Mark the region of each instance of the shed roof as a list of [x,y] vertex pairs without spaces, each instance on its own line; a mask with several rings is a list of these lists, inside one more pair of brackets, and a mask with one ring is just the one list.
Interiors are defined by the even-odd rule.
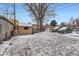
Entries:
[[28,26],[32,27],[32,24],[28,24],[21,22],[20,21],[19,26]]
[[9,21],[9,19],[1,15],[0,14],[0,19],[2,19],[13,25],[15,25]]

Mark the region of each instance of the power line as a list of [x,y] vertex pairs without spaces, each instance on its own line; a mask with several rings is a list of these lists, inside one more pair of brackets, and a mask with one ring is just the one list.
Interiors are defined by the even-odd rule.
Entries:
[[67,3],[61,3],[63,4],[55,5],[53,6],[56,8],[57,8],[61,6],[61,7],[65,5],[67,5]]
[[10,14],[11,14],[12,16],[13,12],[10,12],[9,8],[11,7],[11,4],[5,3],[7,4],[1,4],[4,8],[2,10],[0,14],[4,15],[5,17],[9,18]]
[[61,7],[63,8],[56,9],[56,11],[58,11],[69,8],[73,6],[76,6],[77,4],[76,2],[75,4],[71,4],[67,6]]

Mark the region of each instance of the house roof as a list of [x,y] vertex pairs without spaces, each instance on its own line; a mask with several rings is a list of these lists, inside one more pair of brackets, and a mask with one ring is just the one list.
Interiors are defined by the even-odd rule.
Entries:
[[13,25],[15,25],[9,21],[9,19],[1,15],[0,14],[0,19],[2,19]]
[[57,27],[53,27],[53,29],[59,29],[59,26],[55,26]]
[[31,28],[32,24],[28,24],[21,22],[20,21],[19,26],[30,26]]

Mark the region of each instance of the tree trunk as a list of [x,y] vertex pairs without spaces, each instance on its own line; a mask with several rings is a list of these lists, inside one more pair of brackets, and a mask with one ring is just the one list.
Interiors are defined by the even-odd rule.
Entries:
[[41,21],[40,19],[40,31],[44,30],[43,29],[42,19]]
[[39,29],[39,19],[37,22],[37,29]]

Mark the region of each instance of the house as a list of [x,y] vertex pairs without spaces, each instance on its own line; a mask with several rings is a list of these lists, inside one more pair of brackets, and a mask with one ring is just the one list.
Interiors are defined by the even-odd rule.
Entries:
[[57,32],[60,27],[61,26],[58,25],[54,26],[49,26],[52,32]]
[[11,33],[14,27],[14,24],[9,21],[10,20],[5,17],[0,15],[0,40],[4,40],[11,37],[12,36]]
[[[33,24],[32,25],[34,32],[35,33],[39,32],[40,26],[41,25]],[[50,25],[43,24],[42,28],[44,29],[42,30],[46,30],[49,26]]]
[[39,29],[39,25],[35,24],[32,24],[32,25],[34,29],[34,30]]
[[59,26],[54,27],[52,28],[52,32],[57,32],[59,28]]
[[31,24],[20,23],[19,28],[19,35],[23,35],[32,34],[33,32],[33,28]]
[[48,32],[52,32],[52,31],[49,26],[48,29],[47,27],[45,31]]
[[69,25],[72,29],[76,29],[79,30],[79,20],[74,20],[70,22],[69,21]]

